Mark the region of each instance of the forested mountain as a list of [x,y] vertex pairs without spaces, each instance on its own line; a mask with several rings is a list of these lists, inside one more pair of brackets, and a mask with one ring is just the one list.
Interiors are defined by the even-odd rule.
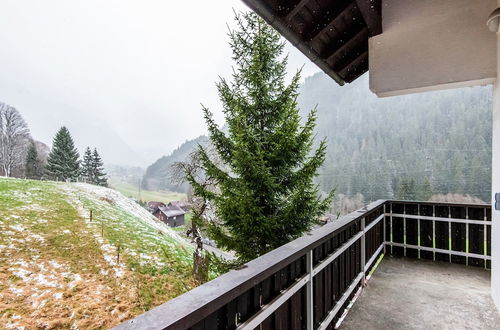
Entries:
[[[489,201],[491,188],[491,87],[477,87],[385,98],[378,98],[369,91],[367,74],[350,85],[340,87],[330,78],[321,72],[306,79],[301,87],[298,102],[304,118],[309,110],[317,106],[318,116],[316,143],[325,137],[328,145],[327,159],[317,178],[322,191],[328,191],[335,187],[338,194],[360,197],[355,194],[362,194],[365,202],[382,198],[405,197],[411,199],[427,199],[429,194],[463,193],[478,197],[484,201]],[[185,191],[187,187],[178,187],[170,182],[169,166],[174,162],[183,159],[200,142],[206,143],[207,138],[203,136],[183,144],[169,156],[162,157],[149,167],[144,178],[144,186],[148,189],[165,189]],[[413,187],[415,192],[404,191],[408,187]]]
[[163,156],[148,167],[142,181],[143,188],[149,190],[168,190],[186,193],[188,189],[188,184],[179,184],[172,181],[171,175],[171,166],[176,162],[186,160],[187,156],[196,148],[198,144],[206,144],[209,139],[205,136],[201,136],[195,139],[187,141],[167,156]]
[[[414,180],[417,190],[427,190],[425,179],[429,179],[433,194],[466,193],[488,201],[491,189],[491,87],[475,87],[386,98],[378,98],[369,91],[367,74],[351,84],[341,87],[326,75],[319,73],[305,80],[298,101],[304,114],[316,106],[318,111],[317,141],[325,137],[328,145],[327,158],[318,178],[318,182],[324,192],[336,186],[338,192],[351,196],[357,193],[363,194],[366,201],[397,196],[401,179]],[[415,199],[421,199],[418,192]]]

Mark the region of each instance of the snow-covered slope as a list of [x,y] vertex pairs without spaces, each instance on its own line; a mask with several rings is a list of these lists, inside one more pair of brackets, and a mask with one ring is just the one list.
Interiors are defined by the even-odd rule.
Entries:
[[192,246],[133,201],[111,189],[84,184],[47,182],[11,179],[0,179],[0,328],[108,328],[176,296],[194,287],[191,275]]

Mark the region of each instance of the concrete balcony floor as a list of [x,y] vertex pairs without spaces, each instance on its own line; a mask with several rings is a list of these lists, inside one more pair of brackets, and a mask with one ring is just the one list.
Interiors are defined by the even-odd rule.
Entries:
[[479,268],[432,261],[390,257],[386,256],[381,262],[363,291],[342,323],[340,329],[500,329],[500,313],[495,307],[490,294],[490,272]]

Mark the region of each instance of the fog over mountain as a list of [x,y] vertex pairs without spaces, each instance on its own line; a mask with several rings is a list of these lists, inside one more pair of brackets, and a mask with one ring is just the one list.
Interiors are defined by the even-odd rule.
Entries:
[[[5,89],[0,85],[1,90],[9,90],[9,97],[3,98],[16,107],[27,121],[34,137],[39,140],[50,146],[53,138],[58,129],[64,125],[68,127],[72,134],[81,155],[87,146],[96,147],[107,157],[110,163],[127,164],[132,160],[136,160],[141,159],[141,155],[126,143],[114,129],[114,127],[101,119],[97,115],[75,106],[54,100],[45,99],[44,96],[34,94],[20,87],[14,89],[12,85]],[[45,109],[51,109],[47,112]]]
[[[351,84],[340,87],[324,73],[318,73],[305,79],[299,90],[300,94],[297,101],[303,119],[312,108],[317,108],[316,147],[321,139],[325,139],[328,147],[325,161],[318,174],[316,181],[323,192],[337,189],[337,195],[362,196],[363,202],[397,197],[400,184],[404,180],[414,180],[417,190],[422,190],[426,183],[430,194],[467,194],[484,201],[489,198],[491,183],[491,86],[486,86],[439,91],[385,98],[378,98],[368,90],[368,75],[366,74]],[[145,188],[185,191],[186,187],[176,187],[170,180],[170,168],[173,163],[193,151],[200,140],[192,140],[184,143],[171,155],[161,157],[147,168],[143,182]],[[412,199],[424,199],[418,195]]]
[[[0,55],[0,100],[18,109],[28,123],[34,137],[50,145],[57,129],[64,124],[70,129],[80,150],[88,145],[99,149],[105,162],[129,165],[147,165],[163,154],[168,154],[183,142],[206,133],[200,102],[211,108],[218,123],[223,121],[215,83],[220,76],[227,77],[231,74],[231,57],[227,34],[227,25],[233,26],[233,10],[247,10],[242,2],[229,0],[215,1],[178,2],[174,11],[168,1],[155,0],[145,1],[122,0],[71,2],[60,0],[41,1],[18,0],[0,2],[0,37],[2,44]],[[305,62],[304,77],[319,70],[293,47],[286,47],[290,54],[290,68],[300,68]]]

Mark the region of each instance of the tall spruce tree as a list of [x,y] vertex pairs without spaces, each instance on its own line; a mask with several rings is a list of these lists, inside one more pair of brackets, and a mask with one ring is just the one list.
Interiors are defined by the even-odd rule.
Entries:
[[81,175],[83,179],[87,182],[92,183],[94,182],[93,172],[93,159],[92,152],[90,148],[91,147],[87,147],[84,154],[82,164]]
[[28,147],[25,163],[25,174],[27,178],[32,179],[40,179],[43,174],[43,165],[39,158],[37,149],[34,142],[32,140]]
[[95,147],[92,156],[91,167],[92,171],[91,175],[92,179],[92,183],[97,184],[95,185],[107,186],[107,182],[106,173],[104,172],[104,168],[102,160],[99,154],[98,153],[96,148]]
[[54,139],[52,149],[48,156],[46,169],[48,175],[54,179],[67,181],[66,180],[74,181],[80,176],[80,169],[79,154],[75,146],[69,130],[63,126],[57,133]]
[[296,73],[289,84],[285,83],[287,57],[282,57],[284,45],[278,33],[252,12],[236,15],[237,30],[230,31],[230,45],[236,65],[231,83],[223,79],[217,84],[228,129],[227,134],[220,130],[208,109],[203,109],[212,143],[224,166],[219,166],[211,160],[205,148],[199,146],[200,157],[207,176],[215,178],[217,185],[216,192],[208,189],[187,173],[187,179],[193,187],[195,195],[207,200],[215,207],[217,221],[210,221],[207,225],[208,231],[219,246],[236,252],[241,261],[246,261],[255,258],[300,236],[314,225],[322,214],[329,209],[333,195],[333,190],[326,199],[319,198],[318,189],[313,180],[325,157],[326,144],[323,140],[316,151],[311,152],[316,118],[315,110],[311,111],[302,126],[296,99],[300,75],[300,71]]

